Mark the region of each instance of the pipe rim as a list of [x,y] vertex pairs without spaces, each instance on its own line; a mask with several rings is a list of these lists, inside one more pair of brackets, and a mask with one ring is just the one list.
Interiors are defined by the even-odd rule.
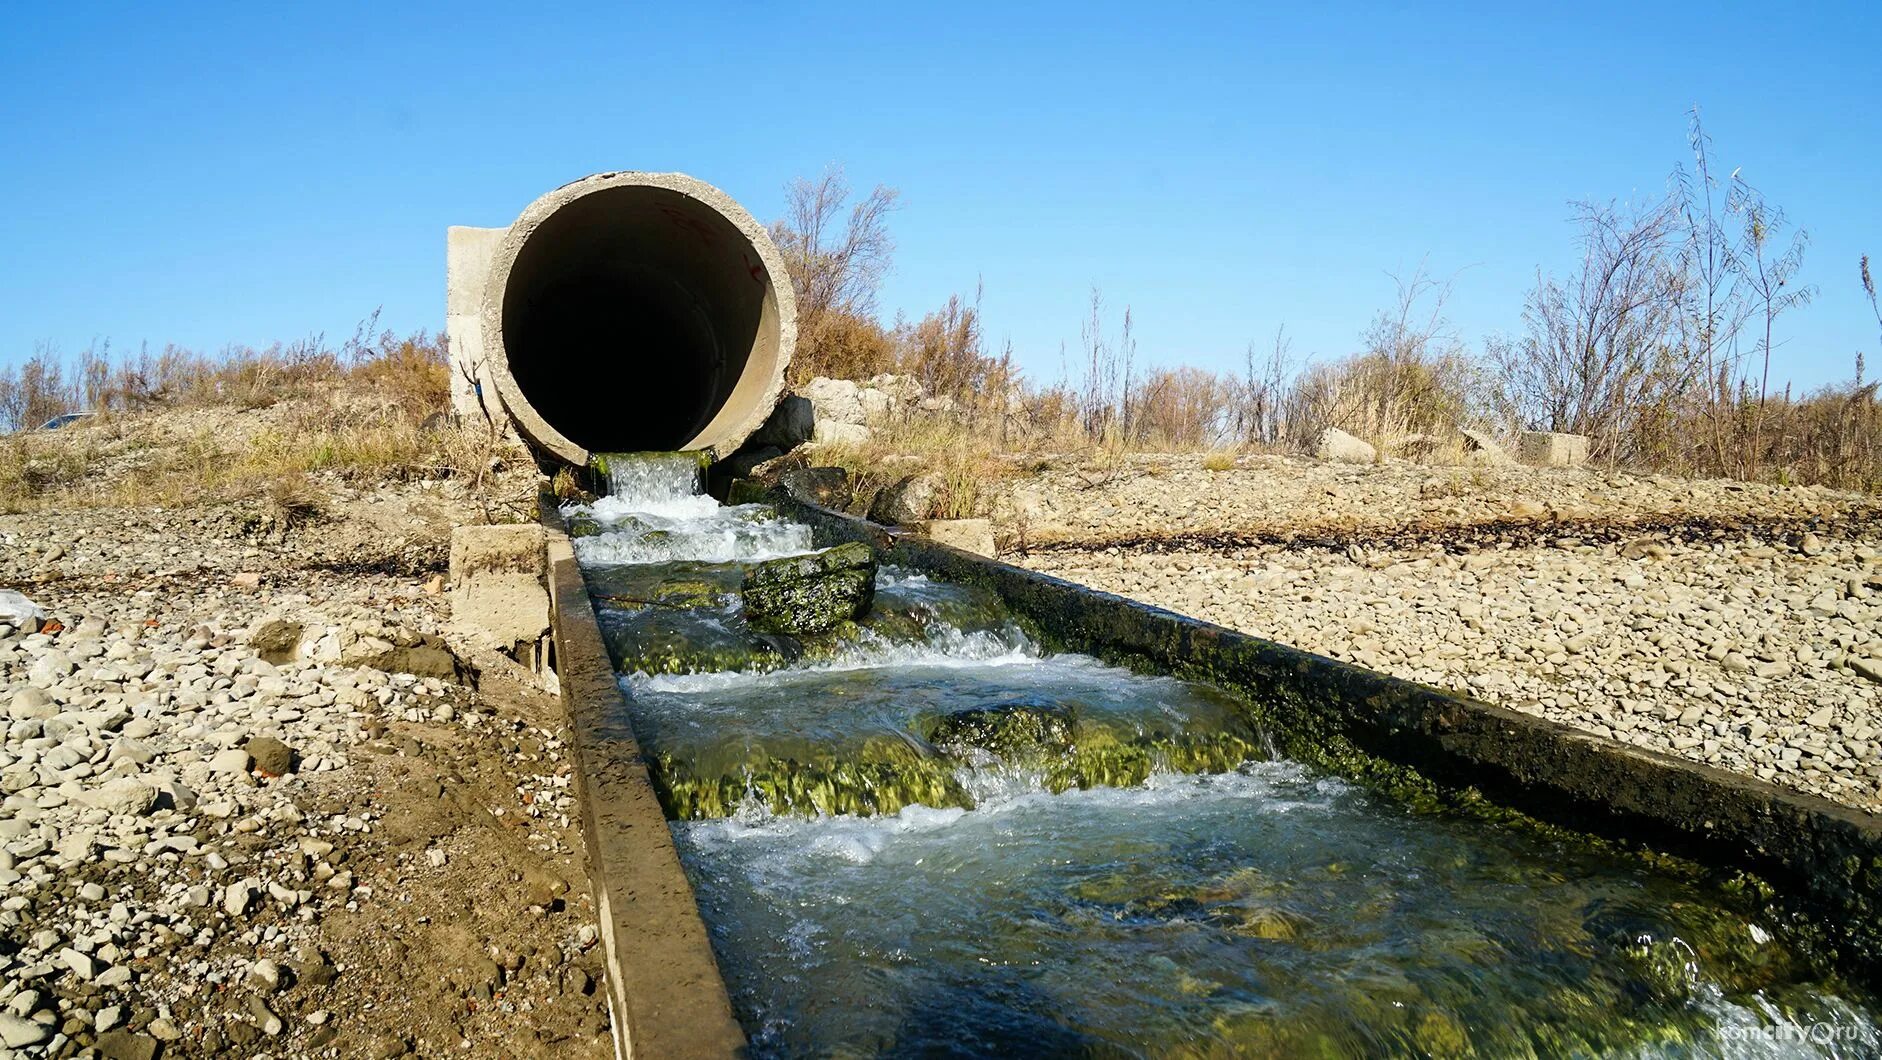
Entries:
[[786,369],[794,353],[797,330],[794,290],[781,255],[764,226],[727,193],[709,183],[679,172],[618,171],[592,174],[552,190],[530,203],[510,226],[493,255],[482,299],[481,326],[484,349],[483,365],[513,423],[527,439],[559,459],[576,466],[587,466],[593,453],[558,430],[534,409],[512,374],[503,337],[503,299],[518,256],[536,230],[564,206],[594,193],[621,187],[652,187],[680,194],[718,213],[740,233],[765,269],[778,320],[777,354],[756,404],[736,422],[715,430],[711,422],[679,450],[709,449],[716,460],[732,453],[767,420],[783,393]]

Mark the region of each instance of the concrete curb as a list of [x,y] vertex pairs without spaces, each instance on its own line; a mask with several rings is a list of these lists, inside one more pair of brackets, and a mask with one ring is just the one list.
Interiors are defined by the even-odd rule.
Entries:
[[1336,753],[1340,743],[1391,765],[1405,767],[1447,791],[1476,790],[1497,804],[1550,824],[1686,858],[1713,869],[1752,872],[1776,889],[1779,909],[1802,916],[1805,939],[1817,955],[1870,988],[1882,986],[1882,818],[1726,771],[1639,749],[1569,727],[1417,684],[890,530],[771,490],[765,498],[786,516],[812,525],[818,545],[854,540],[869,542],[883,560],[996,590],[1015,612],[1037,625],[1052,649],[1084,652],[1115,663],[1223,684],[1244,694],[1288,754],[1312,760]]
[[548,579],[552,604],[555,663],[567,716],[590,880],[605,950],[606,984],[618,1057],[721,1057],[743,1055],[746,1040],[735,1018],[693,893],[627,718],[625,703],[573,550],[552,501],[542,503]]

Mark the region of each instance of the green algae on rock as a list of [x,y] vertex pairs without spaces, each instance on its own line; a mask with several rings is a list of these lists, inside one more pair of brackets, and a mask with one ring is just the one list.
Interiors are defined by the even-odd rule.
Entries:
[[684,674],[724,671],[760,672],[778,669],[794,660],[802,650],[788,638],[768,637],[752,632],[737,620],[711,611],[651,606],[632,610],[610,610],[599,613],[601,629],[617,668],[623,673]]
[[587,578],[590,594],[601,607],[618,610],[652,606],[675,608],[722,608],[737,598],[745,567],[735,562],[713,563],[680,561],[671,563],[619,565],[598,568],[589,572]]
[[976,749],[1010,761],[1034,760],[1068,753],[1074,745],[1074,721],[1072,712],[1067,707],[1038,698],[955,710],[937,719],[927,736],[928,740],[946,753],[962,759]]
[[873,597],[877,564],[872,550],[859,543],[849,543],[816,553],[755,563],[746,569],[741,588],[747,621],[756,629],[779,633],[806,634],[822,632],[866,613]]

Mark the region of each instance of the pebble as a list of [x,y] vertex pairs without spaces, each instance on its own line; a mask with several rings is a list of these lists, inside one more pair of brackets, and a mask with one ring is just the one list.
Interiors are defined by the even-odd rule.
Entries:
[[[1865,588],[1881,574],[1858,552],[1870,545],[1822,536],[1814,559],[1742,538],[1720,542],[1658,541],[1657,557],[1638,543],[1583,543],[1573,552],[1539,544],[1455,555],[1433,546],[1351,551],[1269,545],[1216,552],[1139,553],[1058,549],[1019,557],[1026,566],[1220,624],[1573,725],[1622,741],[1767,779],[1868,810],[1882,810],[1882,766],[1873,743],[1859,749],[1853,729],[1882,730],[1882,596]],[[1854,567],[1864,567],[1864,598],[1845,593]],[[1826,593],[1838,601],[1827,613],[1812,608]],[[1810,736],[1803,744],[1789,744],[1796,730]]]

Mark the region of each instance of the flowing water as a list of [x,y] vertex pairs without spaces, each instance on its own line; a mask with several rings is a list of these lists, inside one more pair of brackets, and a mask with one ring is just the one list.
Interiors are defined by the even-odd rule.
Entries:
[[810,551],[809,531],[760,506],[722,507],[698,492],[698,466],[682,456],[611,460],[612,495],[566,510],[627,698],[737,1010],[758,1055],[1751,1056],[1882,1056],[1882,1033],[1869,995],[1827,977],[1719,889],[1583,845],[1442,813],[1420,813],[1273,755],[1234,697],[1207,685],[1134,674],[1079,655],[1047,655],[991,595],[885,567],[868,613],[812,638],[762,633],[745,624],[737,593],[743,564]]

